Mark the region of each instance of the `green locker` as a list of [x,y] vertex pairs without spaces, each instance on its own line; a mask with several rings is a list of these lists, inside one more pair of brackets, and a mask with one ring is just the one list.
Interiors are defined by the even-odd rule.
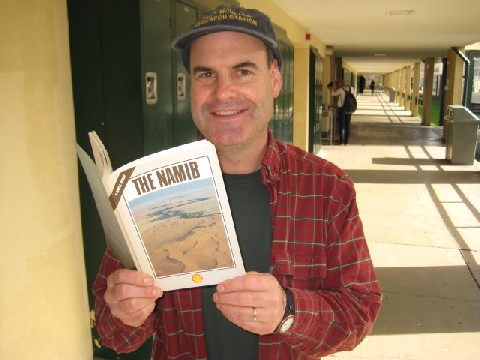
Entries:
[[173,112],[172,105],[173,100],[172,79],[173,74],[172,67],[172,56],[170,47],[171,39],[170,29],[172,5],[172,1],[140,0],[141,30],[141,42],[142,66],[138,74],[141,81],[141,89],[144,114],[144,124],[143,128],[145,141],[145,153],[150,154],[174,146],[176,142],[173,136],[174,132]]
[[[174,72],[176,87],[175,85],[174,102],[176,111],[174,136],[178,144],[194,141],[197,138],[199,133],[193,124],[190,108],[190,79],[182,61],[180,54],[175,52],[174,57]],[[188,29],[189,25],[196,21],[198,17],[199,10],[193,6],[179,1],[175,3],[175,13],[174,38]]]
[[282,140],[287,143],[293,143],[293,123],[294,109],[293,105],[294,99],[294,49],[292,45],[285,45],[281,44],[281,47],[284,60],[285,67],[283,71],[283,80],[285,83],[284,90],[284,96],[285,100],[284,107],[284,123],[283,127]]
[[[191,119],[189,102],[177,99],[177,74],[185,71],[176,53],[170,49],[171,40],[204,10],[220,5],[221,1],[182,2],[174,0],[67,0],[69,30],[77,141],[87,152],[91,153],[87,132],[93,130],[97,131],[107,147],[114,168],[144,155],[196,139],[197,132]],[[104,233],[86,178],[80,169],[79,178],[83,235],[90,309],[94,308],[94,299],[91,288],[105,249]],[[92,326],[92,337],[95,357],[105,359],[130,359],[141,360],[150,358],[151,342],[147,343],[134,353],[119,355],[101,344],[96,330]],[[190,8],[190,17],[180,16],[181,9]]]
[[280,94],[274,102],[274,113],[269,125],[277,139],[289,143],[293,143],[293,75],[294,71],[293,54],[293,46],[289,40],[284,30],[276,25],[273,25],[282,55],[283,62],[281,70],[282,76],[282,88]]
[[323,72],[323,62],[321,57],[317,50],[311,47],[310,52],[309,87],[309,142],[308,151],[317,154],[321,147],[321,122],[323,106],[322,102],[323,86],[322,80]]

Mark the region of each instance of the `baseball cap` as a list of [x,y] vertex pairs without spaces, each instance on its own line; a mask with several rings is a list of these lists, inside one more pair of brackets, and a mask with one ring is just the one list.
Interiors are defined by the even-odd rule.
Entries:
[[175,49],[181,51],[183,63],[188,70],[189,64],[189,52],[191,43],[196,39],[202,36],[213,33],[223,31],[233,31],[240,32],[251,35],[263,41],[272,51],[274,59],[276,59],[280,68],[283,61],[276,37],[276,36],[268,16],[261,12],[255,9],[246,9],[241,7],[221,5],[215,9],[204,14],[200,19],[190,26],[188,30],[174,39],[171,46]]

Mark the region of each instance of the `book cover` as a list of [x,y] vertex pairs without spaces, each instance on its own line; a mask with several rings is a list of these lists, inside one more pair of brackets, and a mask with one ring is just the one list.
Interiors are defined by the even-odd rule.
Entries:
[[95,160],[95,164],[77,144],[77,151],[93,193],[105,232],[107,242],[124,266],[137,269],[153,276],[156,280],[156,285],[166,291],[170,290],[216,284],[222,281],[245,273],[221,172],[214,145],[205,139],[143,157],[112,171],[108,154],[95,132],[89,133]]

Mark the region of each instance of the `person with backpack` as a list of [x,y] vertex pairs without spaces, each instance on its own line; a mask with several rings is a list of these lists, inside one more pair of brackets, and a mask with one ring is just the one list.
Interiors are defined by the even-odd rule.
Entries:
[[[334,82],[330,82],[327,86],[331,92],[332,96],[338,97],[336,105],[337,110],[336,114],[338,134],[339,138],[336,144],[341,145],[348,145],[349,140],[351,132],[351,117],[352,113],[356,110],[356,101],[354,97],[350,92],[346,90],[345,84],[343,80],[339,79]],[[349,99],[350,100],[346,101],[347,95],[348,94]]]

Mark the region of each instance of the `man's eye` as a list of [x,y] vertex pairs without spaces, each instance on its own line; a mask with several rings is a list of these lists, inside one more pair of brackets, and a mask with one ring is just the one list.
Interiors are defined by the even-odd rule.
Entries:
[[238,69],[238,74],[242,76],[246,76],[251,74],[252,72],[248,69]]
[[214,76],[213,72],[204,72],[199,74],[199,78],[208,79],[213,78]]

